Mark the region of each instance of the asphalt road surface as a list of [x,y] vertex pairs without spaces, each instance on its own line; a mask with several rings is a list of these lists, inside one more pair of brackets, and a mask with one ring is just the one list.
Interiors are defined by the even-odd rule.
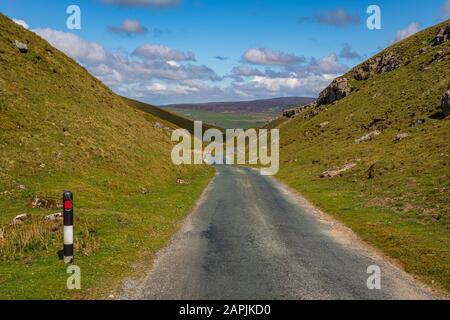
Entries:
[[[146,279],[138,285],[133,285],[133,290],[125,293],[122,298],[153,299],[225,299],[270,299],[423,299],[434,298],[433,293],[374,250],[363,243],[349,230],[317,210],[270,177],[262,177],[257,170],[226,166],[219,166],[216,178],[208,188],[199,204],[167,248],[160,253]],[[381,290],[369,290],[367,286],[368,266],[377,265],[381,271]]]

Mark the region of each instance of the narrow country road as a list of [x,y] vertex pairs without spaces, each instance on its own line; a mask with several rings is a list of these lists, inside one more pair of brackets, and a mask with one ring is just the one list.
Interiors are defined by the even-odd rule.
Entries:
[[[258,171],[246,168],[219,166],[216,178],[208,188],[199,205],[187,220],[170,245],[159,254],[151,271],[144,281],[132,289],[126,289],[122,298],[154,299],[312,299],[425,299],[434,297],[430,291],[359,240],[351,231],[326,216],[277,182],[273,178],[260,176]],[[367,285],[367,268],[374,264],[381,268],[381,290],[368,290]]]

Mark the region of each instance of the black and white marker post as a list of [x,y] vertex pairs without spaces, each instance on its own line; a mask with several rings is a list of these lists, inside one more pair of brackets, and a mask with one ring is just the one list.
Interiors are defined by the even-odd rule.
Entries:
[[73,262],[74,251],[73,238],[73,224],[74,220],[73,211],[73,196],[72,192],[65,192],[63,195],[63,206],[64,212],[63,216],[64,220],[64,248],[63,252],[64,256],[64,261],[67,265]]

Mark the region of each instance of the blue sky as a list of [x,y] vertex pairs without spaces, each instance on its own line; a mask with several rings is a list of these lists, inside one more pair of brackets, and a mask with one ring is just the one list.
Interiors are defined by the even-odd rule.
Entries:
[[[359,0],[324,1],[294,0],[88,0],[81,1],[48,0],[1,0],[0,11],[29,28],[72,57],[119,94],[158,104],[234,100],[245,100],[283,96],[315,96],[335,77],[394,42],[450,17],[450,0],[369,1]],[[382,30],[370,30],[366,27],[367,7],[373,3],[382,9]],[[68,30],[66,8],[70,5],[78,5],[81,10],[81,30]]]

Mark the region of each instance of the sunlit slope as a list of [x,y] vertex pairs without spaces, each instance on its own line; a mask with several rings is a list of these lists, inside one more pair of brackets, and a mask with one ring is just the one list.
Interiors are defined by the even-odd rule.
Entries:
[[[444,117],[441,106],[441,97],[450,87],[450,39],[437,41],[439,31],[450,23],[448,21],[423,31],[387,49],[344,75],[338,86],[324,91],[319,99],[319,105],[313,105],[286,122],[279,121],[281,133],[281,169],[279,177],[305,194],[317,204],[348,224],[367,240],[381,248],[391,256],[399,259],[408,271],[425,277],[426,281],[450,290],[450,119]],[[357,164],[352,168],[332,178],[321,178],[322,173],[330,169],[340,169],[349,164]],[[355,141],[368,134],[373,135],[372,139],[359,143]]]
[[[88,297],[94,295],[103,296],[107,287],[115,284],[119,276],[129,271],[137,255],[152,254],[165,243],[199,195],[212,174],[211,170],[201,166],[179,167],[172,164],[170,157],[173,144],[170,140],[170,128],[174,126],[155,116],[131,107],[71,59],[32,32],[26,30],[0,14],[0,242],[0,297],[17,298],[53,298],[71,295],[65,288],[65,270],[56,254],[62,245],[60,224],[53,227],[40,225],[44,216],[58,211],[63,190],[72,190],[75,196],[77,264],[84,269],[84,290],[75,294]],[[11,228],[10,223],[15,216],[24,212],[33,217],[19,228]],[[14,43],[16,40],[28,46],[28,52],[21,52]],[[40,209],[32,202],[37,198],[43,201]],[[180,185],[179,178],[190,184]]]

